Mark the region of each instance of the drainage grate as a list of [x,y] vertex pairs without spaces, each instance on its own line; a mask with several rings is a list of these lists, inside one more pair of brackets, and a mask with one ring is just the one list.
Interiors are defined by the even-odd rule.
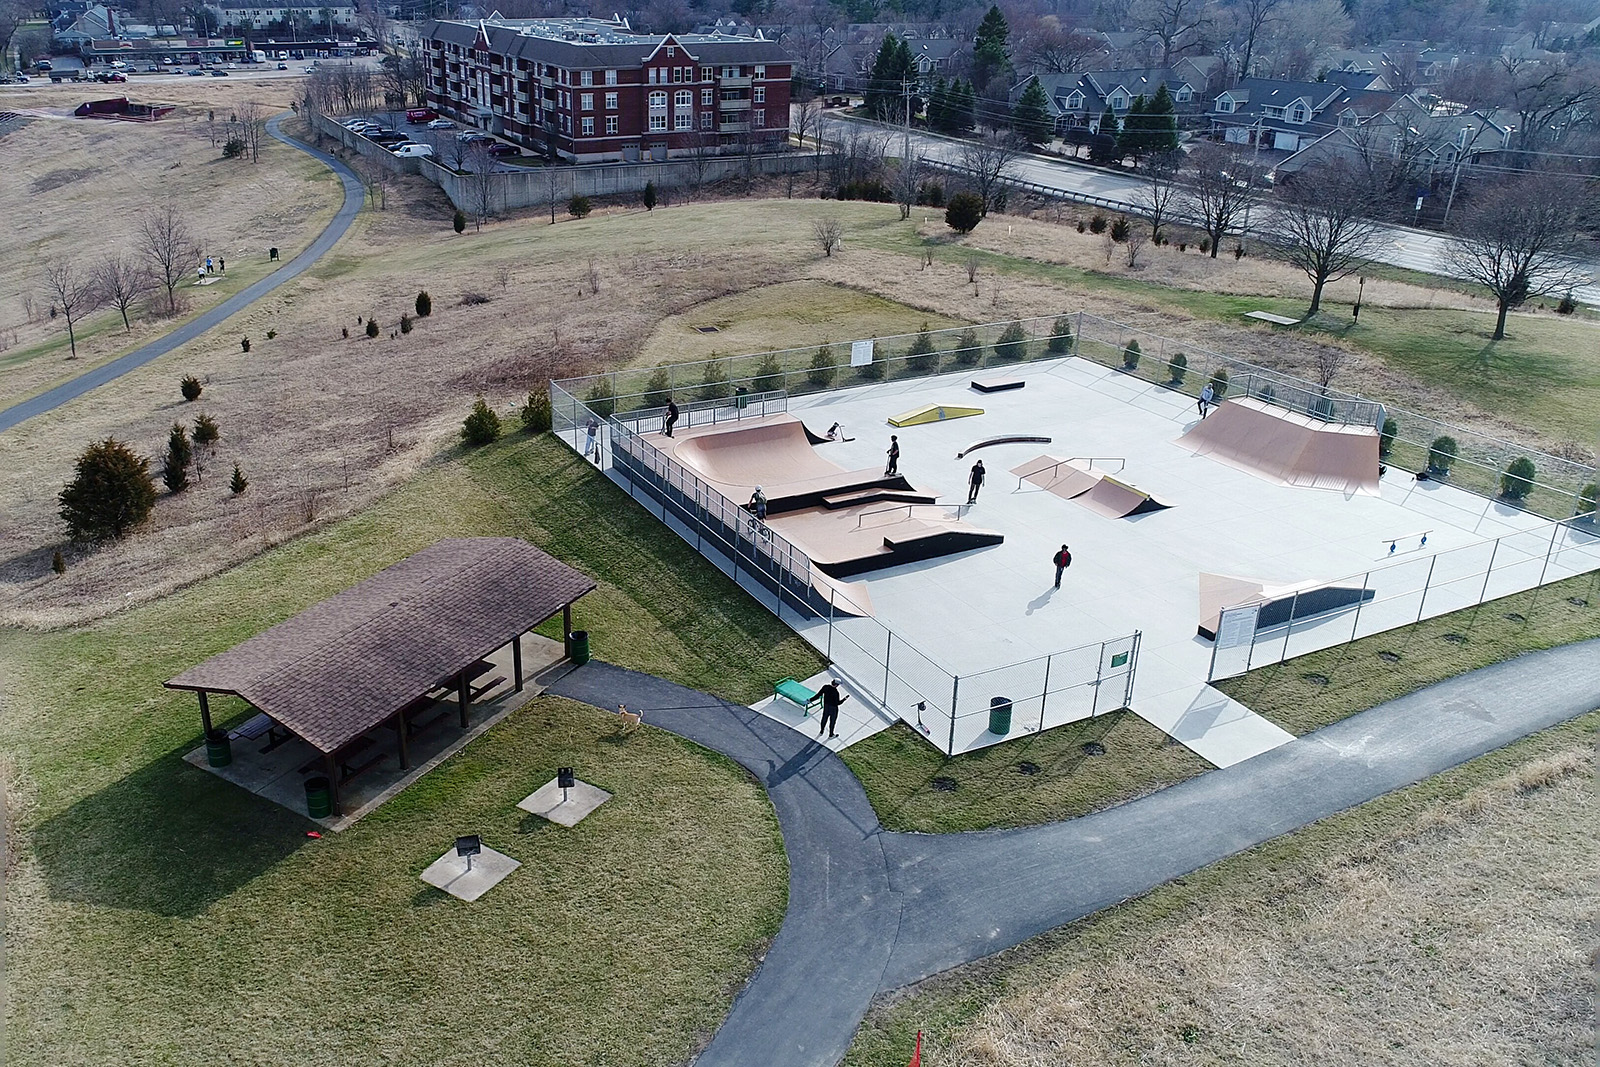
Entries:
[[1017,766],[1018,773],[1028,776],[1036,775],[1040,769],[1037,765],[1029,761],[1022,761]]
[[1379,658],[1388,663],[1397,663],[1402,659],[1399,654],[1389,651],[1382,651],[1378,653]]
[[957,788],[957,782],[952,778],[944,776],[939,776],[932,779],[930,783],[933,789],[942,792],[954,792]]
[[1568,603],[1577,607],[1584,607],[1588,606],[1588,600],[1584,598],[1575,596],[1568,598]]
[[1514,622],[1522,622],[1526,621],[1524,616],[1522,614],[1514,612],[1504,613],[1502,617],[1506,620]]
[[1325,675],[1318,673],[1309,673],[1302,676],[1305,681],[1315,686],[1324,687],[1330,684],[1330,679]]
[[713,334],[719,332],[719,328],[715,326],[697,326],[693,329],[703,334]]
[[1084,743],[1080,748],[1085,756],[1100,756],[1106,754],[1106,749],[1104,745],[1099,742],[1092,741]]
[[1460,645],[1467,643],[1468,640],[1466,636],[1456,633],[1448,633],[1441,635],[1441,639],[1449,643]]

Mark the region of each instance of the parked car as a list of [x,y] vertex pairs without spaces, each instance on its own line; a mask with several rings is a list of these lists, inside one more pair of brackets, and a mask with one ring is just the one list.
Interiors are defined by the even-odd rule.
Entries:
[[276,69],[280,71],[287,71],[289,68],[287,64],[281,62],[276,65]]
[[517,156],[521,156],[521,150],[516,146],[508,143],[500,142],[489,145],[487,150],[489,155],[496,157]]
[[156,64],[150,64],[145,68],[147,72],[154,72],[159,73],[161,68]]
[[228,77],[229,75],[226,70],[218,69],[214,69],[209,73],[214,77]]
[[429,145],[407,142],[399,145],[392,149],[395,155],[402,158],[433,158],[435,154],[433,148]]
[[198,77],[205,76],[205,71],[198,69],[191,69],[186,72],[187,76],[193,76]]
[[406,135],[394,133],[380,134],[368,135],[368,139],[378,144],[392,148],[401,144],[412,143]]
[[437,112],[430,108],[413,108],[406,111],[406,120],[408,124],[422,124],[438,118]]
[[315,73],[315,68],[309,66],[304,68],[303,73],[309,75]]
[[443,118],[437,118],[427,123],[425,128],[436,130],[448,130],[456,128],[456,124],[451,120]]

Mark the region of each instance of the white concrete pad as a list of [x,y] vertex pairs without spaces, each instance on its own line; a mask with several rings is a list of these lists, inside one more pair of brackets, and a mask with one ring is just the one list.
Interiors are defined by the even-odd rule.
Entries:
[[420,876],[423,881],[460,899],[469,902],[477,900],[520,866],[520,862],[487,846],[483,846],[480,854],[471,858],[470,869],[468,859],[458,856],[453,847],[428,867]]
[[797,705],[785,699],[768,697],[751,706],[753,710],[809,736],[832,751],[838,751],[886,729],[896,721],[896,716],[888,713],[860,687],[843,676],[843,672],[824,672],[802,681],[806,688],[816,691],[831,678],[839,676],[841,689],[848,698],[841,706],[836,731],[837,737],[831,739],[820,736],[821,708],[807,714]]
[[611,798],[612,794],[588,783],[576,779],[574,785],[563,792],[558,779],[553,779],[515,805],[520,809],[566,827],[573,827]]
[[1150,698],[1140,697],[1136,711],[1140,716],[1218,767],[1231,766],[1295,739],[1292,735],[1209,685],[1176,690]]

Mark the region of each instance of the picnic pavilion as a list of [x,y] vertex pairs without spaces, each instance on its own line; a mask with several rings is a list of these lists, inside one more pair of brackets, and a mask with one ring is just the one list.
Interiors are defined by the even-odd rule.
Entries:
[[[333,816],[342,814],[339,787],[377,761],[374,734],[393,732],[402,771],[411,765],[413,735],[451,716],[439,708],[453,694],[461,731],[467,731],[474,699],[492,686],[477,681],[494,668],[489,658],[511,646],[514,691],[523,690],[523,635],[560,613],[564,654],[572,655],[571,605],[596,587],[592,579],[515,537],[444,539],[338,594],[166,681],[165,687],[196,692],[206,739],[268,739],[263,753],[298,738],[317,754],[299,770],[302,775],[321,767],[331,785]],[[214,729],[209,696],[228,693],[244,700],[260,713],[228,735]]]

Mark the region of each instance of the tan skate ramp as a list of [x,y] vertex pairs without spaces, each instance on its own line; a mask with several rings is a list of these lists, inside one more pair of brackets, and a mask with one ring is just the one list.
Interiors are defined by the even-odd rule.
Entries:
[[1361,586],[1336,585],[1318,579],[1290,584],[1268,582],[1264,580],[1201,572],[1199,576],[1199,636],[1214,641],[1222,612],[1226,608],[1253,606],[1259,607],[1256,624],[1258,629],[1282,624],[1292,618],[1298,620],[1373,599],[1374,591]]
[[1105,517],[1120,518],[1164,509],[1170,506],[1150,494],[1114,477],[1109,473],[1080,460],[1063,461],[1049,456],[1041,456],[1012,469],[1011,473],[1056,495],[1069,500]]
[[1178,439],[1179,444],[1199,454],[1279,484],[1369,495],[1379,495],[1379,434],[1375,427],[1333,425],[1250,398],[1227,400]]

